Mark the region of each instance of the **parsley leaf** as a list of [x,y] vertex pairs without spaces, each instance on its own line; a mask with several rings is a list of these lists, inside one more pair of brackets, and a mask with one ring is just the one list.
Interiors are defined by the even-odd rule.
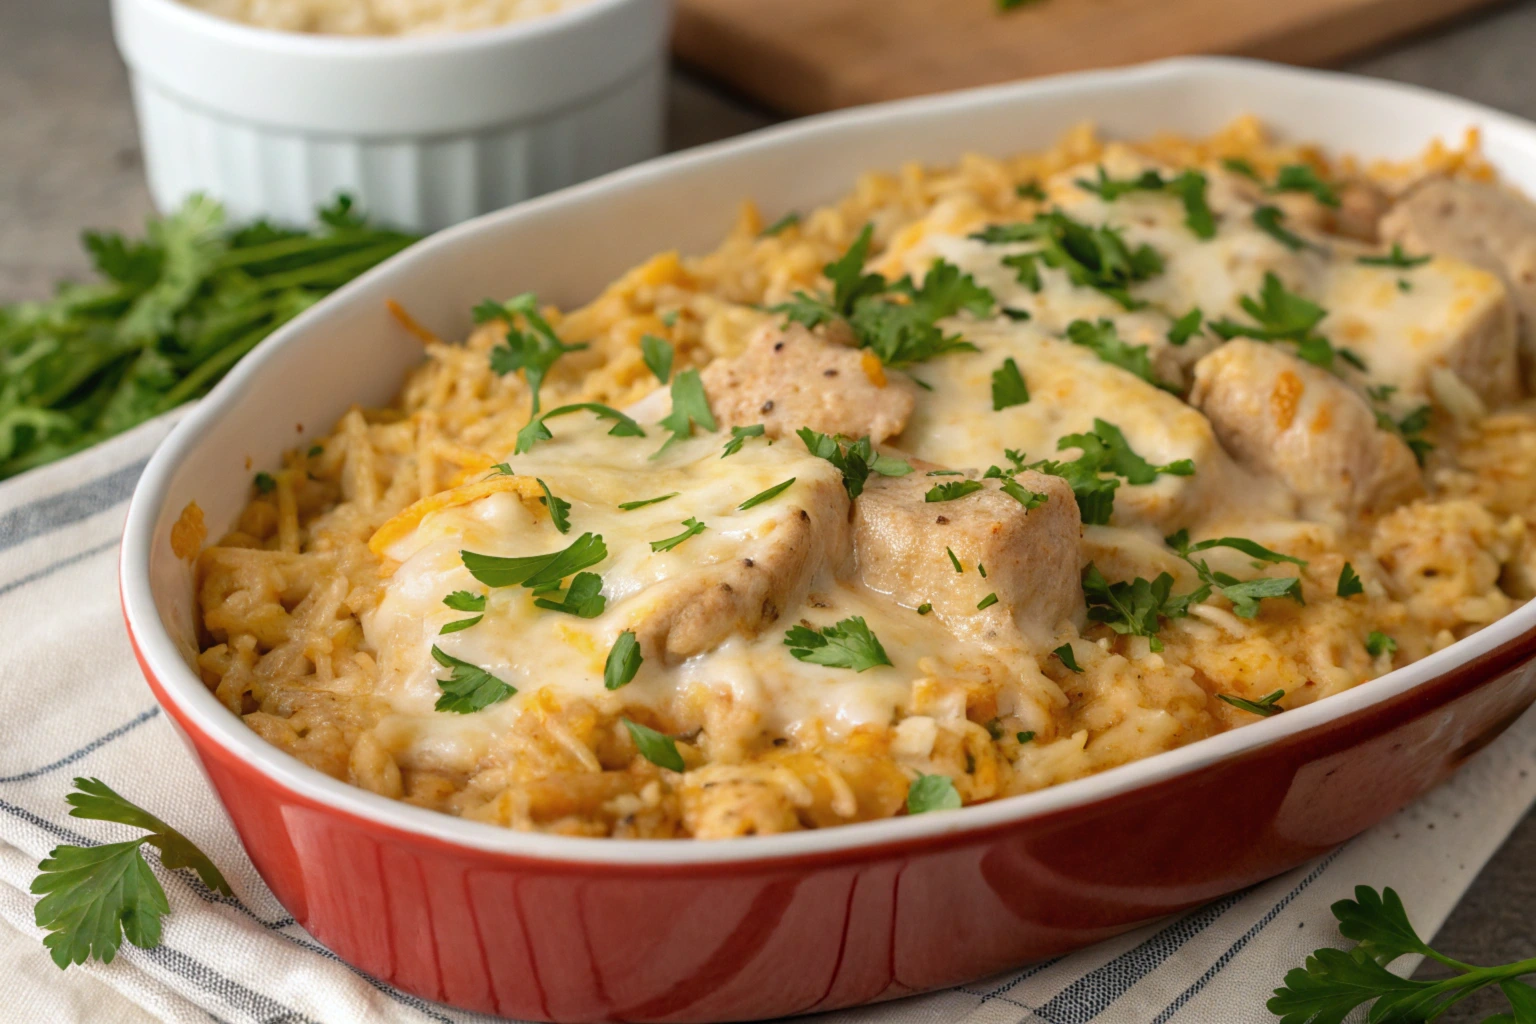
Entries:
[[[1095,472],[1109,472],[1125,478],[1131,485],[1144,485],[1152,483],[1158,475],[1191,476],[1196,472],[1192,460],[1182,459],[1163,465],[1155,465],[1148,462],[1133,450],[1118,427],[1101,419],[1095,418],[1092,432],[1064,436],[1058,440],[1058,450],[1077,448],[1084,452],[1078,463],[1088,462]],[[1047,468],[1040,471],[1058,475]]]
[[671,387],[671,412],[658,423],[673,435],[663,446],[662,451],[675,442],[690,438],[695,424],[707,431],[717,430],[717,424],[711,412],[699,373],[695,368],[680,372],[673,380]]
[[685,771],[685,764],[673,739],[664,734],[632,721],[626,717],[621,719],[641,755],[648,761],[662,768],[680,773]]
[[[1381,409],[1374,410],[1378,427],[1401,438],[1413,453],[1418,464],[1422,467],[1429,452],[1433,451],[1435,446],[1421,435],[1430,425],[1432,409],[1426,404],[1415,408],[1401,419],[1394,418],[1388,411]],[[1367,390],[1373,401],[1382,402],[1396,389],[1390,385]]]
[[1152,651],[1162,651],[1163,645],[1157,636],[1162,618],[1174,618],[1187,616],[1187,602],[1171,597],[1174,578],[1164,571],[1151,581],[1138,577],[1131,581],[1109,583],[1094,564],[1090,563],[1084,571],[1082,580],[1089,620],[1103,623],[1118,634],[1147,637]]
[[559,533],[564,534],[568,533],[570,529],[569,514],[571,503],[555,496],[545,482],[541,479],[536,478],[536,482],[544,492],[544,497],[540,499],[541,504],[546,505],[550,512],[552,522]]
[[661,384],[666,384],[670,378],[674,357],[674,348],[667,340],[648,333],[642,336],[640,346],[644,363]]
[[[489,299],[474,308],[473,315],[477,324],[496,319],[505,320],[508,325],[504,342],[491,350],[489,358],[491,369],[500,376],[522,369],[531,395],[531,415],[536,417],[540,410],[540,390],[546,375],[555,362],[566,353],[587,348],[586,344],[567,345],[560,340],[551,326],[538,311],[536,295],[524,293],[500,305]],[[528,330],[520,330],[514,325],[519,314],[528,326]]]
[[615,425],[607,432],[612,436],[642,437],[646,434],[637,423],[624,413],[603,404],[586,402],[564,405],[534,417],[517,433],[515,447],[516,454],[526,454],[538,441],[551,439],[553,435],[546,425],[547,420],[581,411],[590,412],[602,419],[613,420]]
[[1401,269],[1409,269],[1419,266],[1432,260],[1432,255],[1408,256],[1399,243],[1393,243],[1390,252],[1385,255],[1371,255],[1359,257],[1356,262],[1362,265],[1394,268]]
[[487,595],[476,595],[468,591],[453,591],[443,599],[443,604],[454,610],[479,612],[485,610],[487,599]]
[[1368,635],[1365,646],[1367,650],[1374,658],[1386,653],[1395,653],[1398,649],[1398,643],[1391,637],[1378,631],[1373,631]]
[[1247,538],[1225,537],[1190,544],[1187,530],[1182,530],[1164,539],[1196,572],[1203,585],[1183,598],[1187,604],[1200,603],[1213,591],[1232,601],[1234,613],[1242,618],[1252,618],[1257,615],[1261,601],[1266,598],[1289,597],[1299,603],[1304,603],[1300,578],[1291,576],[1265,577],[1242,581],[1226,573],[1212,570],[1205,561],[1192,558],[1192,554],[1218,547],[1232,548],[1268,564],[1289,563],[1305,568],[1307,564],[1304,560],[1272,551]]
[[667,551],[673,549],[686,540],[706,530],[706,525],[695,518],[691,517],[683,521],[684,531],[676,535],[662,540],[648,542],[653,552]]
[[1078,178],[1076,185],[1099,196],[1109,202],[1131,192],[1138,191],[1165,192],[1179,199],[1185,207],[1187,227],[1199,238],[1210,239],[1215,235],[1215,220],[1206,198],[1207,179],[1199,171],[1187,170],[1172,179],[1165,179],[1158,170],[1148,170],[1131,179],[1109,179],[1103,166],[1099,166],[1097,183]]
[[796,226],[800,223],[801,219],[799,212],[790,211],[776,221],[761,230],[758,237],[763,238],[776,236],[791,227]]
[[437,681],[442,692],[435,705],[435,710],[463,714],[475,712],[507,699],[517,692],[515,688],[475,665],[447,654],[435,645],[431,649],[432,657],[441,665],[452,670],[449,679]]
[[853,616],[818,630],[802,625],[792,626],[786,633],[784,644],[790,648],[790,654],[798,660],[830,667],[851,669],[860,673],[875,666],[891,666],[889,658],[879,640],[861,617]]
[[958,480],[935,485],[926,492],[925,501],[931,503],[951,501],[982,490],[984,485],[980,481],[974,480]]
[[963,802],[951,779],[944,775],[930,775],[920,774],[909,786],[906,803],[908,814],[917,814],[935,811],[960,809]]
[[598,574],[589,572],[578,572],[572,580],[569,587],[563,594],[557,590],[540,590],[539,593],[551,593],[555,597],[536,597],[533,603],[538,607],[566,613],[583,618],[594,618],[602,613],[606,605],[606,598],[601,594],[602,580]]
[[1167,339],[1173,346],[1183,346],[1202,329],[1203,314],[1200,308],[1196,307],[1174,320],[1167,334]]
[[1027,403],[1030,396],[1025,382],[1015,360],[1010,357],[1005,359],[1001,367],[992,373],[991,384],[993,411],[998,411],[1010,407]]
[[983,610],[997,603],[999,599],[996,593],[994,592],[987,595],[976,605],[977,610]]
[[1129,345],[1120,339],[1113,321],[1101,317],[1096,324],[1081,319],[1071,322],[1067,329],[1068,339],[1074,344],[1090,349],[1104,362],[1119,367],[1164,390],[1177,394],[1178,388],[1157,378],[1151,364],[1148,345]]
[[1252,220],[1255,225],[1290,250],[1297,251],[1307,247],[1307,241],[1283,227],[1285,216],[1280,208],[1270,205],[1262,205],[1255,208],[1252,215]]
[[1036,738],[1036,732],[1032,731],[1023,731],[1016,733],[1016,742],[1022,745],[1026,744],[1032,741]]
[[1229,157],[1221,159],[1222,166],[1228,170],[1257,182],[1262,180],[1252,164],[1243,158]]
[[671,493],[652,498],[644,499],[621,503],[617,507],[625,511],[631,511],[636,509],[668,500],[679,495],[681,492],[671,492]]
[[1346,598],[1361,594],[1365,591],[1359,575],[1353,570],[1351,563],[1346,562],[1342,568],[1337,582],[1336,593],[1337,597]]
[[1278,705],[1278,700],[1284,697],[1286,690],[1278,689],[1254,701],[1224,693],[1216,694],[1217,698],[1241,710],[1263,717],[1270,717],[1278,714],[1286,710]]
[[876,453],[867,435],[854,443],[840,437],[834,437],[802,427],[797,433],[809,452],[832,463],[843,475],[845,488],[850,499],[858,498],[871,472],[888,477],[904,476],[913,471],[911,465],[903,460]]
[[[1163,271],[1164,263],[1160,254],[1146,244],[1131,249],[1117,229],[1107,226],[1090,226],[1074,220],[1060,211],[1043,212],[1032,222],[990,226],[969,237],[991,244],[1038,242],[1041,247],[1038,253],[1020,254],[1030,259],[1007,257],[1003,264],[1019,268],[1021,282],[1039,290],[1038,274],[1032,266],[1036,257],[1047,266],[1064,271],[1075,286],[1095,288],[1128,310],[1140,309],[1146,303],[1131,296],[1127,288],[1133,283],[1149,279]],[[1033,280],[1025,282],[1026,271]]]
[[1285,165],[1279,170],[1275,183],[1265,191],[1272,193],[1293,192],[1308,193],[1325,205],[1331,207],[1338,207],[1340,202],[1333,188],[1321,179],[1312,168],[1304,164]]
[[485,617],[483,615],[476,615],[470,618],[451,621],[443,625],[439,631],[439,635],[448,635],[471,627],[479,623]]
[[160,944],[160,920],[170,909],[163,889],[143,856],[142,847],[147,844],[158,848],[163,866],[171,870],[192,867],[206,886],[228,897],[234,894],[218,868],[190,840],[155,816],[127,800],[96,778],[76,778],[73,785],[80,791],[67,796],[73,817],[122,823],[150,833],[131,841],[88,847],[60,845],[38,864],[39,873],[30,886],[31,892],[44,896],[34,908],[35,923],[49,933],[43,940],[60,969],[94,958],[105,964],[113,961],[124,936],[139,948],[151,948]]
[[762,423],[746,426],[732,426],[731,431],[731,439],[724,447],[721,458],[735,454],[741,450],[747,438],[761,436],[765,434],[765,427]]
[[1017,184],[1014,189],[1016,197],[1024,199],[1031,199],[1043,203],[1047,198],[1045,191],[1036,180]]
[[1083,671],[1076,661],[1074,650],[1070,643],[1065,643],[1051,652],[1069,669],[1075,673],[1082,673]]
[[[1049,499],[1049,495],[1029,490],[1020,485],[1014,477],[999,470],[998,475],[1002,492],[1015,499],[1028,511],[1044,505]],[[991,476],[991,470],[998,467],[991,467],[986,475]]]
[[605,689],[616,690],[626,685],[634,679],[643,660],[639,644],[635,632],[631,630],[625,630],[618,635],[605,661],[604,680]]
[[252,481],[258,494],[265,495],[270,493],[276,488],[276,480],[272,475],[264,471],[256,473]]
[[932,605],[928,602],[924,602],[915,609],[920,616],[929,614],[932,610]]
[[1322,307],[1288,290],[1274,273],[1266,272],[1259,299],[1245,296],[1240,300],[1241,307],[1256,321],[1253,325],[1241,324],[1224,318],[1209,325],[1211,330],[1226,340],[1241,336],[1263,341],[1288,341],[1297,345],[1297,355],[1304,360],[1324,368],[1331,368],[1336,354],[1359,368],[1359,358],[1343,349],[1335,349],[1327,339],[1313,331],[1327,313]]
[[597,564],[607,557],[607,549],[602,537],[589,532],[583,534],[564,549],[546,554],[520,557],[503,557],[486,555],[464,550],[460,552],[463,564],[477,580],[491,587],[523,586],[530,589],[559,583],[572,574]]
[[738,505],[737,509],[742,511],[749,510],[770,500],[782,493],[795,483],[796,479],[792,477],[761,492],[747,499]]

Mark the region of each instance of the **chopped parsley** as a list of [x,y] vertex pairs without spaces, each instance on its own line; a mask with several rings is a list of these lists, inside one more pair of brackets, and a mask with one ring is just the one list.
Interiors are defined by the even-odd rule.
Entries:
[[988,576],[984,563],[978,562],[977,567],[979,575],[984,579]]
[[671,550],[690,538],[706,530],[706,525],[695,518],[691,517],[683,521],[684,530],[677,535],[661,540],[649,542],[653,552],[658,552]]
[[996,467],[990,467],[986,476],[992,477],[992,470],[997,469],[997,477],[1000,481],[1000,488],[1002,492],[1015,499],[1028,511],[1035,509],[1045,504],[1049,499],[1049,495],[1039,492],[1035,492],[1023,487],[1012,475],[1005,473]]
[[976,347],[954,335],[945,335],[936,322],[965,310],[979,316],[990,316],[996,304],[991,292],[957,267],[941,259],[933,261],[919,288],[907,276],[891,284],[881,274],[864,272],[872,239],[872,225],[866,225],[845,255],[822,269],[833,288],[832,296],[797,291],[791,300],[772,309],[810,328],[839,321],[848,323],[861,347],[871,349],[885,365],[901,368],[953,351],[974,351]]
[[1320,306],[1288,290],[1274,273],[1266,272],[1259,299],[1244,295],[1240,301],[1242,307],[1256,323],[1242,324],[1226,319],[1210,323],[1210,329],[1227,341],[1238,336],[1269,342],[1286,341],[1295,344],[1297,355],[1304,360],[1324,368],[1332,368],[1335,354],[1358,368],[1364,369],[1359,357],[1345,349],[1337,349],[1324,337],[1313,330],[1327,316],[1327,311]]
[[979,602],[976,607],[978,611],[983,610],[997,603],[999,599],[996,593],[990,593]]
[[707,431],[717,430],[717,424],[711,412],[699,373],[695,368],[677,373],[671,384],[671,412],[657,423],[672,435],[657,454],[675,442],[691,438],[694,424]]
[[256,491],[260,494],[265,495],[270,493],[276,488],[276,480],[272,475],[264,471],[255,474],[253,481]]
[[1083,671],[1076,661],[1074,650],[1070,643],[1065,643],[1051,652],[1072,672],[1081,674]]
[[945,470],[944,469],[928,471],[925,475],[930,477],[947,476],[965,476],[964,472],[959,470]]
[[[1430,425],[1432,410],[1428,403],[1415,408],[1400,419],[1394,418],[1388,411],[1381,409],[1374,410],[1378,427],[1401,438],[1413,453],[1418,464],[1422,467],[1429,452],[1433,451],[1435,446],[1421,435]],[[1396,389],[1389,386],[1367,391],[1375,401],[1381,402]]]
[[323,454],[324,450],[323,446],[319,444],[314,444],[307,450],[307,456],[311,458],[317,457]]
[[647,333],[642,336],[640,346],[644,363],[661,384],[667,384],[670,378],[674,359],[674,348],[668,341],[655,335]]
[[1114,321],[1102,317],[1095,323],[1079,319],[1068,324],[1067,337],[1072,343],[1089,349],[1102,361],[1127,371],[1163,390],[1179,393],[1175,386],[1161,380],[1154,374],[1147,345],[1130,345],[1119,338]]
[[[935,811],[960,809],[963,802],[949,776],[920,774],[909,786],[906,804],[908,813],[913,815]],[[1011,0],[1011,6],[1019,6],[1024,0]]]
[[1213,592],[1220,594],[1232,603],[1234,614],[1242,618],[1252,618],[1257,615],[1261,600],[1268,598],[1287,597],[1304,604],[1300,576],[1259,577],[1244,582],[1227,573],[1211,570],[1206,562],[1192,557],[1194,553],[1220,547],[1237,550],[1264,564],[1291,563],[1303,568],[1308,564],[1303,560],[1270,550],[1249,539],[1237,537],[1225,537],[1190,543],[1186,529],[1164,539],[1196,572],[1203,585],[1182,598],[1186,606],[1202,602]]
[[946,547],[946,552],[951,563],[956,573],[963,573],[963,569],[962,564],[951,548]]
[[1385,255],[1371,255],[1359,257],[1356,262],[1362,265],[1403,269],[1409,269],[1419,266],[1432,260],[1433,255],[1410,256],[1404,251],[1399,243],[1393,243],[1390,252]]
[[1032,181],[1016,184],[1014,190],[1017,197],[1023,199],[1030,199],[1040,202],[1046,201],[1047,195],[1038,181]]
[[1297,192],[1310,194],[1321,203],[1330,207],[1338,207],[1340,202],[1333,188],[1321,179],[1312,168],[1304,164],[1285,165],[1279,170],[1275,183],[1266,190],[1271,193]]
[[973,480],[958,480],[935,485],[926,492],[925,501],[929,503],[952,501],[981,490],[984,486],[981,481]]
[[798,660],[830,667],[850,669],[860,673],[874,667],[892,665],[878,638],[868,627],[863,617],[853,616],[818,630],[797,624],[788,630],[783,641],[790,649],[790,654]]
[[515,688],[475,665],[449,655],[433,644],[431,651],[432,657],[442,666],[451,670],[449,679],[437,681],[442,692],[435,704],[436,711],[466,714],[478,711],[507,699],[517,692]]
[[1336,587],[1336,595],[1341,598],[1346,598],[1364,593],[1364,589],[1362,581],[1350,563],[1346,562],[1340,572]]
[[469,618],[451,621],[443,625],[439,631],[439,635],[448,635],[471,627],[479,623],[483,619],[483,615],[476,615]]
[[1283,227],[1285,215],[1280,208],[1270,205],[1260,205],[1253,211],[1252,220],[1255,225],[1290,250],[1297,251],[1307,247],[1307,241]]
[[1393,638],[1379,631],[1373,631],[1368,636],[1365,645],[1368,653],[1377,658],[1384,653],[1395,653],[1398,649],[1398,644]]
[[797,478],[793,477],[772,486],[747,499],[737,506],[737,510],[748,510],[773,499],[786,490],[795,483]]
[[1278,689],[1254,701],[1224,693],[1216,694],[1217,698],[1241,710],[1263,717],[1270,717],[1285,711],[1277,703],[1287,692],[1283,689]]
[[1163,651],[1163,645],[1157,635],[1162,619],[1187,616],[1187,602],[1172,596],[1173,577],[1167,572],[1160,573],[1152,582],[1140,577],[1110,584],[1094,564],[1090,563],[1084,571],[1082,580],[1089,620],[1102,623],[1118,634],[1147,637],[1151,651]]
[[552,439],[553,435],[547,426],[548,420],[580,411],[590,412],[602,419],[612,420],[615,424],[607,433],[612,436],[641,437],[645,436],[643,429],[629,416],[606,405],[588,402],[564,405],[534,417],[517,433],[515,447],[516,454],[526,454],[539,441]]
[[1036,731],[1023,731],[1017,732],[1015,738],[1017,743],[1023,745],[1033,741],[1036,737]]
[[1132,179],[1109,179],[1103,166],[1099,166],[1097,183],[1079,178],[1076,183],[1080,187],[1096,194],[1106,201],[1112,201],[1130,192],[1139,191],[1162,192],[1173,196],[1181,201],[1185,209],[1185,225],[1200,239],[1209,239],[1215,236],[1215,220],[1206,198],[1207,179],[1200,171],[1187,170],[1172,178],[1166,180],[1158,170],[1148,170]]
[[1167,334],[1167,339],[1173,346],[1183,346],[1193,337],[1201,331],[1203,320],[1203,314],[1200,308],[1196,307],[1174,320]]
[[1257,182],[1262,180],[1260,176],[1251,163],[1241,158],[1230,157],[1221,159],[1222,166],[1232,172]]
[[643,660],[636,634],[631,630],[624,630],[616,639],[606,659],[604,670],[604,685],[607,690],[616,690],[626,685],[634,679]]
[[1004,307],[1000,307],[1000,313],[1012,321],[1019,322],[1028,321],[1032,319],[1032,315],[1027,309]]
[[1007,452],[1017,470],[1028,469],[1064,478],[1074,491],[1082,520],[1085,524],[1106,525],[1113,511],[1114,495],[1122,477],[1131,485],[1149,485],[1160,475],[1189,476],[1195,473],[1195,465],[1188,458],[1160,466],[1149,463],[1133,450],[1118,427],[1101,419],[1095,419],[1093,432],[1063,436],[1058,442],[1058,451],[1077,447],[1083,453],[1074,461],[1043,460],[1025,465],[1017,452]]
[[679,495],[681,492],[672,492],[667,494],[651,498],[637,500],[628,502],[620,503],[617,508],[626,511],[630,511],[668,500]]
[[556,588],[546,589],[542,587],[535,593],[546,593],[554,596],[535,598],[534,604],[538,607],[570,614],[583,618],[594,618],[602,613],[606,605],[606,598],[601,594],[602,580],[598,574],[589,572],[579,572],[572,580],[568,589],[562,593]]
[[456,611],[481,613],[466,619],[455,620],[445,624],[440,630],[439,635],[451,634],[471,627],[482,620],[487,600],[486,595],[476,595],[468,591],[455,591],[443,598],[443,604]]
[[626,717],[621,719],[642,757],[659,767],[680,773],[685,770],[685,765],[673,739],[664,734],[637,723]]
[[850,499],[857,498],[862,491],[871,472],[888,477],[904,476],[913,471],[911,465],[903,460],[877,453],[867,436],[853,442],[841,437],[834,437],[801,427],[797,434],[811,454],[830,462],[842,473],[845,488]]
[[544,493],[544,497],[540,498],[540,503],[546,505],[550,512],[552,522],[559,533],[564,534],[568,533],[570,529],[569,512],[571,508],[571,503],[554,495],[546,483],[541,479],[536,478],[536,482]]
[[1010,407],[1027,403],[1030,398],[1026,384],[1015,360],[1010,357],[1005,359],[1001,367],[991,374],[991,387],[993,410],[998,411]]
[[916,611],[920,616],[929,614],[932,610],[932,604],[928,602],[924,602],[917,607]]
[[721,458],[735,454],[741,450],[746,440],[751,437],[763,436],[765,432],[765,427],[762,423],[746,426],[732,426],[731,431],[731,439],[724,447]]
[[679,311],[675,309],[660,313],[658,319],[667,327],[675,326],[679,316]]
[[1063,270],[1074,285],[1095,288],[1130,311],[1146,304],[1131,296],[1128,289],[1131,284],[1148,279],[1162,272],[1164,265],[1161,255],[1145,243],[1132,250],[1117,229],[1107,226],[1090,226],[1074,220],[1059,210],[1040,213],[1032,222],[990,226],[970,237],[991,244],[1038,242],[1041,247],[1038,251],[1007,257],[1002,262],[1018,271],[1019,281],[1037,291],[1040,287],[1037,260],[1052,268]]
[[[537,417],[540,411],[540,390],[547,373],[557,360],[566,353],[587,348],[586,344],[567,345],[560,340],[551,326],[538,311],[536,295],[525,293],[503,303],[485,300],[473,309],[474,323],[481,324],[496,320],[507,321],[507,331],[503,342],[491,350],[489,358],[491,369],[500,376],[522,370],[531,395],[531,417]],[[521,330],[514,326],[519,315],[527,325],[528,330]]]
[[541,555],[508,558],[481,554],[465,550],[460,552],[463,564],[478,581],[495,588],[521,585],[529,589],[558,584],[568,576],[597,564],[607,557],[607,549],[602,537],[589,532],[582,535],[562,550]]
[[800,213],[792,211],[785,214],[780,218],[760,231],[758,237],[763,238],[776,236],[791,227],[798,226],[801,220]]

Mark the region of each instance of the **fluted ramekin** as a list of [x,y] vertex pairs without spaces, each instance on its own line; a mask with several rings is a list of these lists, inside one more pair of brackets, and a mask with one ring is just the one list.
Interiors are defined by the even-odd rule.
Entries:
[[229,21],[172,0],[112,0],[115,36],[129,69],[152,199],[164,211],[199,191],[223,201],[233,216],[302,223],[340,190],[352,194],[374,217],[403,228],[428,232],[650,157],[662,149],[670,0],[593,0],[569,10],[492,29],[427,36],[343,37],[273,31]]

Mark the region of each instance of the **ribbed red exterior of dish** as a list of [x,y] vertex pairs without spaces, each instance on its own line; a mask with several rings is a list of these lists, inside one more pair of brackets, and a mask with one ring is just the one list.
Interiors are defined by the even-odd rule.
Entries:
[[861,846],[819,856],[672,867],[533,859],[460,847],[358,817],[292,792],[211,739],[171,700],[140,653],[140,663],[158,700],[190,741],[262,877],[299,922],[346,961],[407,991],[462,1008],[533,1020],[720,1022],[827,1010],[966,982],[1084,945],[1259,881],[1310,859],[1378,822],[1437,783],[1514,721],[1536,698],[1535,630],[1410,692],[1235,758],[1091,803],[941,838]]

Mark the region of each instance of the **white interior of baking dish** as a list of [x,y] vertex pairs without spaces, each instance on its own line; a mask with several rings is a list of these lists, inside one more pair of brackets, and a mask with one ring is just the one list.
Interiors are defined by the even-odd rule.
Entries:
[[209,734],[284,786],[360,816],[473,847],[562,860],[658,864],[711,863],[811,854],[992,826],[1112,795],[1232,756],[1390,697],[1536,628],[1536,601],[1473,636],[1408,667],[1309,706],[1087,778],[958,811],[721,843],[592,840],[515,832],[398,803],[332,779],[267,744],[218,703],[187,664],[195,652],[190,571],[169,549],[169,529],[187,502],[197,500],[215,537],[227,528],[247,499],[252,470],[278,465],[282,452],[327,431],[352,404],[386,405],[422,356],[420,344],[387,313],[384,300],[395,299],[442,338],[463,337],[476,301],[530,291],[566,309],[581,304],[632,265],[663,249],[708,252],[730,228],[742,199],[753,197],[768,220],[836,199],[865,171],[911,162],[947,163],[968,151],[999,155],[1046,148],[1071,126],[1092,120],[1106,137],[1131,138],[1161,131],[1206,135],[1243,113],[1253,113],[1280,135],[1367,157],[1409,158],[1437,136],[1454,143],[1470,125],[1481,129],[1485,154],[1508,181],[1536,195],[1536,126],[1474,104],[1413,87],[1232,59],[1190,58],[904,101],[816,117],[655,161],[490,215],[435,235],[331,296],[269,338],[181,423],[151,461],[133,497],[122,550],[122,587],[129,624],[147,660],[178,706]]

